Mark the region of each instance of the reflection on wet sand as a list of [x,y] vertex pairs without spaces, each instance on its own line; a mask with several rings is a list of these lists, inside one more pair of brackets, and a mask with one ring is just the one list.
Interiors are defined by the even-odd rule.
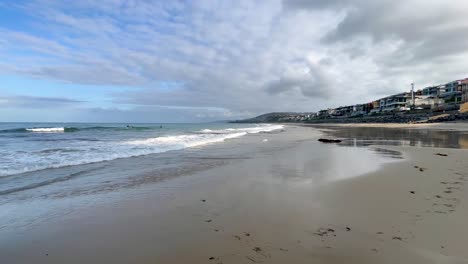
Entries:
[[449,148],[468,148],[468,133],[465,131],[448,131],[408,128],[405,129],[401,128],[365,127],[341,127],[337,129],[333,126],[321,126],[319,129],[325,128],[324,132],[329,135],[334,137],[346,139],[339,145],[352,146],[388,145],[395,146],[411,146],[426,147]]

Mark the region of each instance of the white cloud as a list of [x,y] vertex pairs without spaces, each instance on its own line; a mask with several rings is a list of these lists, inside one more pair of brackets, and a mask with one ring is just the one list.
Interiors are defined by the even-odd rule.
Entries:
[[[113,93],[112,99],[115,105],[132,105],[136,110],[142,106],[147,112],[151,106],[179,107],[177,112],[203,108],[205,112],[194,115],[200,117],[237,117],[271,111],[311,111],[327,107],[368,101],[386,94],[409,89],[409,83],[414,81],[420,89],[424,85],[465,77],[468,61],[468,35],[464,34],[468,26],[468,17],[462,13],[468,7],[464,0],[448,4],[443,0],[431,1],[412,0],[406,1],[353,1],[341,0],[319,1],[182,1],[127,1],[119,0],[66,2],[51,0],[37,0],[14,7],[33,16],[35,27],[21,32],[0,24],[0,55],[7,62],[0,62],[0,71],[84,84],[134,86],[134,91]],[[180,89],[161,91],[156,83],[160,81],[172,81],[184,84]]]

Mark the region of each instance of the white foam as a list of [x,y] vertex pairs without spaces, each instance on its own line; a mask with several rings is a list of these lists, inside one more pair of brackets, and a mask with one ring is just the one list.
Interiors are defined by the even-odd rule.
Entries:
[[168,147],[172,146],[172,147],[177,149],[182,148],[186,148],[198,146],[215,143],[221,142],[227,139],[229,139],[243,136],[247,134],[246,132],[237,132],[239,133],[223,134],[205,134],[185,135],[169,136],[165,136],[140,140],[128,141],[127,143],[132,145],[149,146]]
[[56,127],[52,128],[27,128],[26,130],[31,132],[46,133],[55,133],[64,132],[65,130],[65,128],[63,127]]
[[263,132],[270,132],[276,130],[282,129],[285,127],[282,125],[259,125],[255,127],[245,128],[230,128],[217,130],[205,129],[204,129],[198,132],[201,133],[212,133],[225,134],[239,132],[245,132],[251,134]]

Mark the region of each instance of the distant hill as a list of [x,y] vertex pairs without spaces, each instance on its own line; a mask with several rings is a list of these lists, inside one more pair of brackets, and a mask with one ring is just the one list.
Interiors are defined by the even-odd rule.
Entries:
[[231,121],[231,123],[263,123],[284,122],[293,122],[304,121],[310,118],[310,116],[314,113],[306,113],[286,112],[272,112],[274,113],[270,113],[264,114],[251,118],[240,120]]

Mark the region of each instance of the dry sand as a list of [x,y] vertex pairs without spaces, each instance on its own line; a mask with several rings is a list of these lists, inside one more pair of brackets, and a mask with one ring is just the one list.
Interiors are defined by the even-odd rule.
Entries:
[[[5,242],[0,249],[1,263],[242,263],[468,263],[468,193],[466,189],[468,182],[468,151],[464,149],[434,148],[423,148],[404,146],[381,146],[401,154],[404,158],[375,167],[374,153],[366,148],[343,147],[318,143],[310,128],[290,128],[279,135],[259,135],[253,138],[259,142],[266,137],[269,145],[289,137],[294,138],[294,143],[271,151],[262,151],[245,160],[237,160],[226,165],[159,183],[142,194],[118,203],[85,210],[77,217],[65,218],[43,224],[16,236],[7,247]],[[344,176],[333,178],[334,174]]]

